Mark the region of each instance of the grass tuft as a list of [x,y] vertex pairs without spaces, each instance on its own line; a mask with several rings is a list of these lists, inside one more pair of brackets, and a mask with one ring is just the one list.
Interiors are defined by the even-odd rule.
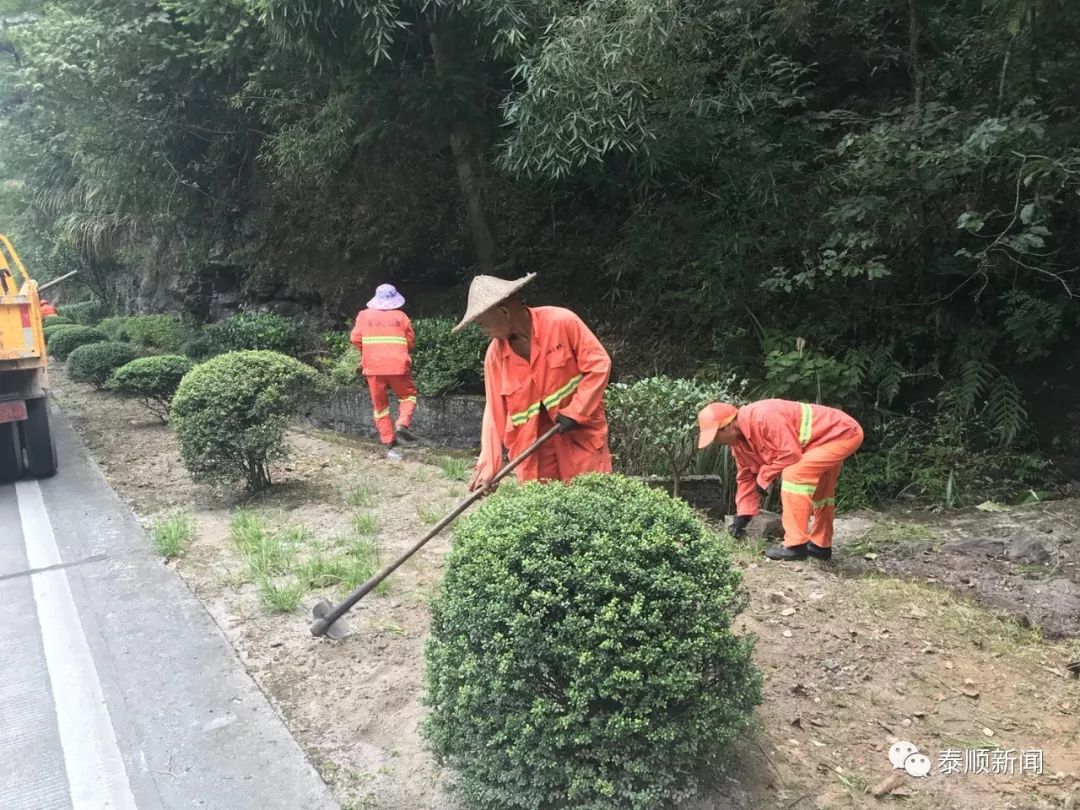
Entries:
[[366,482],[361,482],[353,487],[347,494],[345,498],[346,504],[353,509],[364,509],[371,508],[375,503],[376,489]]
[[180,557],[184,555],[195,537],[195,527],[191,518],[185,514],[178,514],[155,522],[151,529],[151,541],[157,552],[168,559]]
[[464,481],[468,478],[470,468],[468,462],[463,459],[447,456],[439,458],[439,465],[445,478],[455,481]]
[[279,583],[268,577],[260,577],[259,582],[259,592],[260,600],[265,607],[273,612],[286,613],[294,611],[299,605],[306,591],[304,583],[294,577],[290,577]]

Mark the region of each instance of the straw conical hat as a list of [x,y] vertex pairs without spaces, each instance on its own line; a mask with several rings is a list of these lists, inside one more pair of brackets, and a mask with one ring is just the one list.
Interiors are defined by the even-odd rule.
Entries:
[[506,299],[535,278],[536,273],[531,273],[517,280],[507,280],[485,275],[479,275],[474,278],[470,286],[466,312],[461,321],[451,330],[456,332],[482,314]]

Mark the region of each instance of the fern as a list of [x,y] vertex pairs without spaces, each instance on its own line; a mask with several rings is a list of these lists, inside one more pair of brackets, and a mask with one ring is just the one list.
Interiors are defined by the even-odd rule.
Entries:
[[972,359],[965,362],[961,368],[959,376],[954,383],[949,386],[947,398],[947,408],[956,416],[961,418],[969,416],[975,409],[976,404],[982,400],[987,391],[988,384],[997,370],[990,364],[982,360]]
[[1013,381],[1006,376],[1002,375],[996,378],[990,389],[988,413],[993,432],[1003,446],[1012,443],[1027,425],[1027,415],[1022,394]]
[[882,346],[871,349],[859,349],[848,352],[844,361],[852,369],[857,386],[871,388],[875,391],[875,406],[888,406],[896,399],[900,392],[901,382],[904,375],[904,367],[894,359],[894,352],[892,346]]
[[1028,425],[1028,418],[1023,396],[1013,380],[1000,372],[991,364],[982,360],[972,359],[965,362],[960,369],[960,374],[944,388],[938,409],[946,421],[955,429],[966,430],[966,423],[975,422],[977,416],[983,416],[991,434],[1004,446],[1013,443]]
[[1004,327],[1014,345],[1017,356],[1022,360],[1032,360],[1047,356],[1054,344],[1062,338],[1063,308],[1059,303],[1052,303],[1018,291],[1008,296],[1007,300],[1012,309],[1004,322]]

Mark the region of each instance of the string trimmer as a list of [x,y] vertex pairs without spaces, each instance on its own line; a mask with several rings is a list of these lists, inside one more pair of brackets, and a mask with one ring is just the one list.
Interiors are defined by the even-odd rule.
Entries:
[[[314,620],[309,626],[313,635],[340,639],[349,634],[349,629],[342,616],[427,543],[455,520],[473,504],[485,495],[486,490],[478,490],[461,503],[402,555],[350,593],[346,599],[336,606],[324,598],[315,605],[312,612]],[[538,449],[545,442],[558,432],[558,426],[553,426],[513,460],[504,465],[491,479],[489,488],[495,485]]]

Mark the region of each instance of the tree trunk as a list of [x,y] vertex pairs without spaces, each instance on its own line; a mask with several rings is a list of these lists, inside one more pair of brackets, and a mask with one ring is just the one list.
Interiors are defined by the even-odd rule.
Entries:
[[[491,275],[497,262],[497,247],[488,219],[484,202],[482,175],[475,137],[465,121],[456,120],[450,134],[449,141],[456,168],[460,190],[465,204],[473,242],[477,264],[481,272]],[[450,56],[443,35],[438,26],[435,13],[431,12],[427,17],[429,36],[436,73],[444,79],[448,72]]]

